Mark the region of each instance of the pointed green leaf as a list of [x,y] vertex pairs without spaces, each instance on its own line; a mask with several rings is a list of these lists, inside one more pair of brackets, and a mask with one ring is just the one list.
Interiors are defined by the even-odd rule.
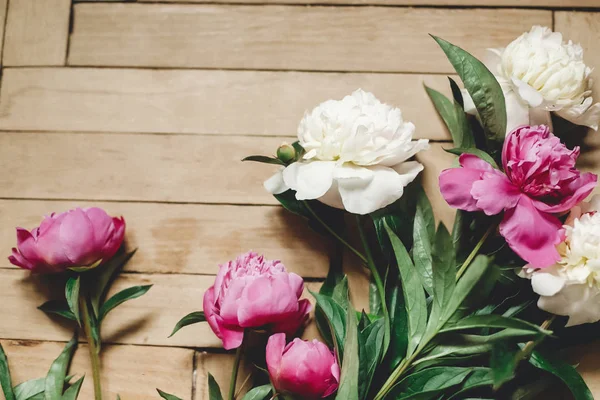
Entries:
[[2,389],[6,400],[15,400],[15,396],[12,385],[10,372],[8,362],[8,360],[3,348],[0,343],[0,386]]
[[359,391],[361,400],[368,392],[376,369],[380,363],[383,348],[384,338],[385,321],[380,318],[365,328],[363,331],[359,332],[359,359],[360,363],[359,384]]
[[493,74],[489,71],[486,66],[470,54],[462,49],[436,36],[432,36],[435,41],[439,44],[463,82],[473,101],[480,117],[488,139],[497,149],[501,148],[504,141],[507,123],[506,108],[505,100],[502,89]]
[[429,87],[425,86],[425,90],[432,101],[438,113],[443,120],[452,138],[455,147],[458,147],[462,141],[462,131],[458,121],[454,104],[445,96],[441,93]]
[[335,302],[341,306],[346,311],[350,305],[349,304],[349,288],[347,276],[344,276],[340,282],[334,287],[331,297]]
[[461,108],[464,108],[464,101],[462,93],[459,87],[456,82],[455,80],[450,77],[448,77],[449,82],[453,96],[454,102],[459,105],[460,105]]
[[491,369],[482,367],[474,368],[474,370],[462,383],[459,390],[452,395],[448,400],[457,400],[465,398],[464,394],[469,391],[475,389],[492,385],[493,381]]
[[45,389],[45,378],[40,378],[38,379],[30,380],[22,383],[14,387],[15,400],[26,400],[32,397],[43,393]]
[[335,400],[359,400],[358,394],[359,364],[359,349],[356,314],[352,307],[349,307],[346,316],[347,324],[346,331],[346,337],[344,345],[344,355],[341,370],[340,384]]
[[343,307],[336,302],[330,297],[316,293],[310,292],[315,299],[318,307],[321,309],[328,322],[330,332],[334,340],[334,345],[337,351],[338,358],[343,360],[344,352],[344,342],[346,335],[346,313]]
[[430,395],[436,395],[454,386],[461,384],[471,372],[473,368],[457,367],[449,367],[434,367],[416,372],[409,375],[402,380],[392,389],[391,395],[386,398],[401,400],[429,398],[436,398]]
[[425,332],[427,321],[427,307],[425,294],[418,275],[408,253],[400,240],[386,224],[385,227],[395,253],[400,275],[406,310],[408,323],[408,334],[409,340],[407,352],[407,356],[411,355],[419,344]]
[[519,352],[519,348],[513,344],[513,345],[503,342],[494,344],[491,354],[490,366],[492,370],[493,386],[495,390],[499,389],[503,384],[513,379],[518,362],[520,361],[517,357],[517,353]]
[[443,310],[453,296],[456,283],[456,271],[452,239],[448,231],[444,225],[440,224],[435,237],[435,245],[432,252],[433,284],[433,288],[434,302],[440,310]]
[[76,317],[73,313],[69,308],[69,306],[66,301],[62,300],[51,300],[38,307],[38,309],[48,314],[55,314],[70,320],[77,321]]
[[382,315],[382,306],[380,297],[373,276],[371,276],[369,284],[369,310],[371,314],[378,315]]
[[90,294],[91,302],[95,315],[99,315],[101,303],[103,302],[111,282],[118,273],[133,256],[137,250],[136,248],[132,251],[127,253],[123,252],[117,254],[100,268],[97,268],[89,272],[90,280],[95,283],[90,286]]
[[63,395],[62,400],[75,400],[78,398],[81,387],[84,380],[85,376],[83,376],[78,380],[65,391]]
[[504,316],[493,314],[487,315],[473,315],[451,324],[449,324],[443,328],[440,332],[445,332],[456,331],[479,328],[510,328],[524,330],[528,330],[534,333],[551,334],[551,331],[547,331],[536,325],[526,321],[515,318],[504,317]]
[[65,297],[70,310],[75,317],[77,322],[80,327],[81,323],[79,309],[79,303],[80,281],[81,281],[80,276],[75,277],[70,277],[67,282],[65,288]]
[[394,370],[406,355],[408,346],[408,316],[403,291],[401,285],[390,288],[387,293],[388,299],[388,308],[390,313],[391,333],[390,347],[386,356],[388,357],[390,370]]
[[223,399],[220,388],[218,384],[212,375],[212,374],[208,373],[208,380],[209,396],[209,400],[223,400]]
[[489,154],[482,150],[475,148],[454,148],[450,149],[444,149],[445,151],[459,156],[464,153],[471,154],[476,156],[482,160],[486,162],[496,169],[500,169],[499,168],[496,162]]
[[561,360],[560,360],[543,355],[540,351],[534,351],[531,355],[529,362],[535,367],[546,371],[552,374],[564,382],[572,393],[575,400],[593,400],[594,397],[584,380],[575,368]]
[[413,255],[414,263],[416,269],[422,285],[429,294],[433,294],[432,249],[431,241],[428,229],[428,221],[429,219],[424,210],[418,205],[416,211],[414,223],[413,238],[413,247],[412,251]]
[[273,164],[278,165],[285,166],[286,164],[277,158],[265,156],[258,155],[254,155],[252,156],[248,156],[242,159],[242,161],[250,161],[269,164]]
[[246,394],[242,399],[243,400],[266,400],[272,391],[272,387],[269,383],[265,385],[259,386],[252,389],[248,392]]
[[118,306],[127,301],[138,298],[145,294],[154,285],[146,285],[142,286],[136,286],[125,289],[119,292],[106,301],[101,307],[98,319],[100,323],[109,312]]
[[[335,288],[344,277],[342,269],[342,263],[343,247],[338,244],[334,250],[333,254],[330,261],[329,270],[326,278],[318,292],[322,295],[331,297]],[[323,338],[329,347],[334,347],[334,342],[327,319],[318,305],[315,310],[315,320],[317,327]]]
[[287,210],[297,215],[310,219],[312,218],[312,214],[307,208],[303,201],[296,199],[294,190],[288,190],[280,194],[273,195],[278,202]]
[[77,338],[77,334],[75,334],[72,339],[68,342],[60,355],[53,362],[45,379],[45,393],[44,391],[45,400],[61,400],[65,381],[70,363],[78,343]]
[[[159,394],[161,397],[162,398],[166,400],[183,400],[178,397],[171,394],[169,394],[159,389],[156,389]],[[212,395],[211,397],[211,400],[213,399]],[[209,384],[210,382],[210,377],[209,379]],[[220,396],[220,392],[219,390],[219,394]],[[218,390],[218,385],[217,388]]]
[[525,330],[508,328],[491,334],[485,335],[465,334],[447,333],[441,338],[444,344],[461,345],[474,345],[489,344],[507,341],[515,342],[540,339],[542,336],[541,334],[530,330]]
[[193,312],[185,316],[179,321],[178,321],[169,337],[171,337],[182,328],[192,324],[198,323],[206,321],[205,315],[203,311],[196,311],[198,312]]

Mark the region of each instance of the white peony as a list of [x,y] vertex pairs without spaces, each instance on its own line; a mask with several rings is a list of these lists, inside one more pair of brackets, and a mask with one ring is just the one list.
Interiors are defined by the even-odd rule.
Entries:
[[565,240],[557,246],[562,259],[557,264],[545,269],[535,269],[525,265],[520,275],[531,279],[533,291],[540,295],[538,307],[553,314],[569,316],[568,326],[590,323],[600,320],[600,213],[596,212],[600,206],[600,197],[594,196],[591,202],[574,209],[565,226]]
[[[495,75],[503,90],[506,102],[507,114],[507,133],[522,125],[536,125],[543,124],[551,126],[550,112],[554,112],[561,117],[575,124],[587,126],[597,131],[600,118],[600,103],[593,104],[591,95],[592,81],[590,77],[592,69],[586,66],[583,60],[583,48],[578,44],[563,41],[562,33],[552,32],[548,27],[534,26],[531,31],[523,34],[503,49],[488,49],[487,57],[483,61],[491,72]],[[469,96],[465,96],[465,111],[475,113],[475,107]]]
[[296,199],[301,200],[318,199],[325,204],[357,214],[367,214],[389,205],[401,197],[405,186],[415,179],[423,167],[419,162],[407,160],[420,151],[429,148],[428,140],[412,141],[415,125],[403,120],[400,109],[381,103],[374,95],[360,89],[339,101],[329,100],[321,104],[303,117],[298,128],[298,141],[306,151],[303,159],[290,165],[265,182],[265,187],[272,193],[280,193],[290,188],[296,191]]

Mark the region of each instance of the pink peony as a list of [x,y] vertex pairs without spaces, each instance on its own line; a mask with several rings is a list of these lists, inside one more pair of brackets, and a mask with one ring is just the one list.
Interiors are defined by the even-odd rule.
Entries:
[[30,232],[22,228],[17,228],[17,248],[12,248],[12,254],[8,259],[12,264],[36,273],[58,273],[70,268],[91,268],[112,257],[120,247],[124,238],[125,228],[125,222],[123,218],[112,218],[101,208],[76,209],[58,214],[53,213],[44,218],[40,226]]
[[560,259],[555,246],[560,242],[562,224],[557,217],[582,201],[595,187],[597,176],[591,173],[582,173],[574,167],[580,149],[569,150],[549,130],[547,126],[522,126],[508,134],[505,140],[502,156],[503,173],[474,155],[462,154],[459,159],[462,168],[454,168],[443,171],[439,178],[441,191],[448,204],[456,208],[468,211],[484,211],[488,216],[505,212],[500,227],[500,232],[505,238],[509,246],[522,258],[530,264],[539,268],[550,266]]
[[293,273],[288,273],[284,265],[279,261],[271,261],[253,252],[249,252],[226,264],[221,265],[214,284],[204,294],[203,308],[208,322],[214,332],[222,341],[225,349],[238,348],[242,342],[245,328],[265,328],[272,332],[282,332],[292,335],[302,326],[308,317],[311,307],[307,299],[300,300],[304,287],[303,278]]
[[271,380],[277,392],[289,393],[303,399],[313,400],[327,397],[337,391],[340,375],[340,369],[334,354],[327,346],[317,340],[307,341],[296,338],[290,343],[286,345],[285,334],[276,334],[270,337],[266,349],[266,361]]

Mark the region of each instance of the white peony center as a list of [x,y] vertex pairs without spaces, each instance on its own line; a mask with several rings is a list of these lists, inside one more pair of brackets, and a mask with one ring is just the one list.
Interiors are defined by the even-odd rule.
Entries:
[[559,263],[559,273],[573,283],[584,283],[600,288],[600,212],[583,214],[579,219],[574,220],[573,226],[565,226],[566,234],[565,242],[560,245],[558,249],[562,257]]

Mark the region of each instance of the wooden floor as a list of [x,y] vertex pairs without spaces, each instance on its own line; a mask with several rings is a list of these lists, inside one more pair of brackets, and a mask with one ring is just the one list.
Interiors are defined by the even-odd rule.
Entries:
[[[434,33],[480,56],[486,47],[501,47],[535,24],[551,26],[585,47],[587,64],[600,68],[600,0],[241,0],[134,2],[74,2],[70,0],[0,0],[0,42],[3,46],[0,99],[0,248],[7,257],[15,241],[14,226],[34,227],[45,213],[94,204],[127,218],[127,246],[140,248],[114,289],[133,284],[155,284],[145,298],[133,301],[112,312],[105,322],[104,385],[109,400],[118,394],[125,400],[157,398],[154,387],[194,400],[207,399],[206,374],[210,369],[224,388],[233,358],[218,348],[219,344],[206,325],[190,326],[170,340],[166,338],[179,317],[202,308],[202,293],[212,282],[218,264],[250,248],[283,260],[289,269],[310,278],[310,286],[317,287],[327,270],[330,247],[279,208],[262,187],[262,180],[271,174],[272,167],[240,163],[242,156],[272,152],[283,140],[291,138],[304,111],[327,98],[339,98],[359,87],[374,92],[380,99],[401,107],[406,118],[416,123],[418,136],[436,141],[431,150],[419,157],[426,166],[424,181],[439,218],[450,223],[454,214],[439,197],[436,175],[454,159],[441,149],[449,138],[425,94],[423,82],[445,92],[451,67],[428,34]],[[9,355],[15,382],[43,376],[71,333],[72,327],[44,315],[35,307],[54,295],[44,279],[34,278],[4,261],[0,265],[0,341]],[[595,393],[600,395],[600,351],[588,351],[580,358],[582,371]],[[366,305],[366,276],[349,256],[345,262],[351,276],[354,303],[359,307]],[[600,135],[589,135],[581,167],[600,172]],[[71,371],[87,375],[82,400],[91,399],[91,378],[85,348],[81,345]],[[306,335],[316,335],[312,326]]]

